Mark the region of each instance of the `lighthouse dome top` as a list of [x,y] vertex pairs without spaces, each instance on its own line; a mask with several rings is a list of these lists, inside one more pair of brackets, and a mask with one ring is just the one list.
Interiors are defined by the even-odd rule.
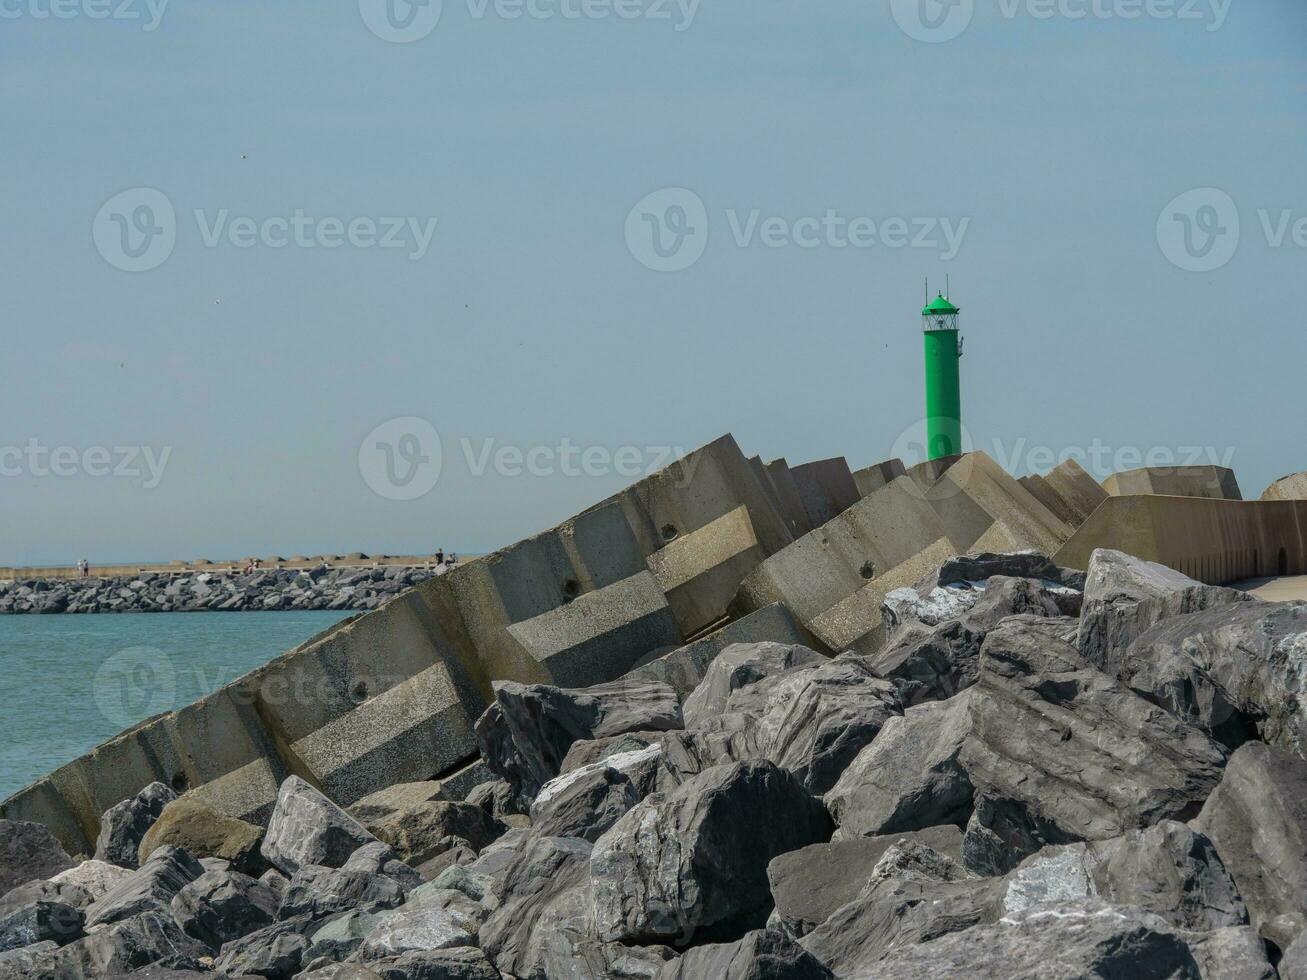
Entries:
[[934,316],[940,316],[955,315],[959,313],[960,309],[954,305],[940,293],[935,300],[931,301],[923,310],[922,315],[927,317]]

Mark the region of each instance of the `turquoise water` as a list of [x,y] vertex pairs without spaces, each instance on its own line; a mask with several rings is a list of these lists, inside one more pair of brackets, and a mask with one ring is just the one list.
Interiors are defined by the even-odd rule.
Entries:
[[0,721],[4,736],[0,741],[0,800],[146,717],[185,705],[248,672],[353,613],[314,611],[262,613],[171,613],[106,615],[0,616]]

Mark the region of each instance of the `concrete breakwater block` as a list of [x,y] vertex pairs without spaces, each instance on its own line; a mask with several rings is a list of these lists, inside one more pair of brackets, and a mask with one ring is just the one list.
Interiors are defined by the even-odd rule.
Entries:
[[841,514],[860,499],[861,495],[846,460],[841,457],[812,462],[789,468],[810,523],[813,528],[820,527]]
[[[982,550],[976,544],[995,522],[1001,522],[1008,530],[1012,544],[1050,554],[1058,549],[1073,533],[1073,529],[1061,520],[984,452],[971,452],[957,459],[924,491],[927,499],[938,514],[949,536],[964,551]],[[990,540],[983,550],[997,551],[1006,549],[992,547],[996,542]]]
[[1231,469],[1213,465],[1141,468],[1112,474],[1102,484],[1110,496],[1125,496],[1146,494],[1232,500],[1243,500],[1235,475]]
[[1265,501],[1272,500],[1300,500],[1307,499],[1307,472],[1300,472],[1285,476],[1274,482],[1263,492],[1261,499]]
[[853,472],[853,478],[861,496],[866,496],[886,485],[899,477],[907,475],[907,471],[901,460],[897,458],[893,458]]
[[1044,475],[1044,480],[1050,489],[1060,497],[1080,518],[1079,523],[1083,523],[1110,495],[1096,479],[1091,475],[1074,459],[1068,459]]

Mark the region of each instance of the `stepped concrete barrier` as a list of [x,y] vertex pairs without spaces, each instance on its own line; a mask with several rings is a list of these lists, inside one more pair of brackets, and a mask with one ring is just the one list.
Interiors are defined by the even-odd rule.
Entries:
[[809,514],[792,471],[783,457],[766,464],[764,468],[772,485],[775,496],[780,503],[788,526],[794,529],[792,537],[796,539],[814,529],[814,525]]
[[926,498],[939,515],[950,539],[964,551],[976,551],[978,543],[995,522],[1001,522],[1011,540],[1022,548],[1033,548],[1047,554],[1054,552],[1072,535],[1073,529],[1055,515],[985,453],[977,451],[967,454],[952,462],[925,492]]
[[1168,566],[1204,583],[1217,585],[1266,576],[1298,575],[1307,573],[1307,501],[1236,501],[1197,497],[1140,495],[1109,498],[1053,557],[1058,565],[1086,570],[1090,556],[1096,548],[1114,549]]
[[897,458],[893,458],[853,472],[854,480],[860,495],[865,497],[898,477],[906,475],[907,471],[902,461]]
[[1068,459],[1044,475],[1044,480],[1051,490],[1067,503],[1078,516],[1077,525],[1087,518],[1111,495],[1075,459]]
[[1307,472],[1301,472],[1285,476],[1274,482],[1261,495],[1261,500],[1300,500],[1307,499]]
[[1030,474],[1019,478],[1018,482],[1052,513],[1069,526],[1076,527],[1083,521],[1083,516],[1077,512],[1058,494],[1053,490],[1044,477],[1038,474]]
[[846,460],[842,456],[813,462],[790,468],[810,525],[814,528],[822,526],[842,513],[859,500],[861,495]]
[[1102,483],[1105,491],[1112,496],[1149,495],[1180,496],[1232,500],[1243,500],[1234,472],[1228,468],[1211,465],[1141,468],[1113,474]]
[[899,478],[850,507],[841,515],[767,559],[744,580],[731,609],[737,616],[782,601],[805,625],[891,569],[914,557],[942,538],[948,537],[935,511],[908,477]]

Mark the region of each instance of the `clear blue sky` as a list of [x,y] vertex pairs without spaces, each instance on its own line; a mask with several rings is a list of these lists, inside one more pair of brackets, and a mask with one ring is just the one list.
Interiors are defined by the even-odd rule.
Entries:
[[[0,564],[364,551],[490,550],[557,522],[629,481],[621,476],[473,474],[462,448],[599,447],[692,447],[731,430],[747,451],[799,461],[844,453],[855,467],[882,459],[920,416],[923,277],[950,281],[965,322],[964,419],[975,443],[1024,473],[1030,446],[1230,450],[1246,496],[1307,463],[1307,343],[1299,297],[1307,253],[1291,229],[1307,215],[1307,5],[1295,0],[1197,1],[1193,18],[1126,17],[1141,0],[1062,0],[1088,17],[1038,16],[1048,0],[981,0],[968,27],[947,43],[921,43],[899,27],[887,0],[701,0],[690,23],[672,2],[669,19],[505,18],[476,0],[445,0],[439,26],[419,42],[391,44],[369,30],[357,2],[173,0],[153,31],[145,0],[129,0],[141,20],[92,18],[98,0],[72,0],[68,19],[42,17],[51,0],[0,0],[0,94],[5,344],[0,392],[0,449],[71,447],[73,475],[53,476],[18,452],[0,459]],[[438,219],[428,249],[236,245],[225,231],[210,248],[204,233],[219,218],[290,219],[299,208],[309,217]],[[852,247],[738,244],[732,225],[760,222],[823,217],[967,221],[961,248]],[[403,501],[373,492],[359,465],[359,445],[374,426],[408,415],[430,420],[444,444],[442,478],[427,495]],[[691,189],[705,204],[709,232],[703,257],[680,272],[650,271],[626,244],[627,217],[641,198],[667,187]],[[1158,247],[1159,216],[1180,193],[1210,186],[1230,195],[1242,220],[1238,251],[1214,272],[1183,271]],[[124,273],[97,251],[97,213],[117,193],[142,186],[162,192],[177,212],[175,249],[157,269]],[[162,478],[101,476],[91,446],[169,450]],[[1259,210],[1276,226],[1291,215],[1278,248],[1266,237]]]

